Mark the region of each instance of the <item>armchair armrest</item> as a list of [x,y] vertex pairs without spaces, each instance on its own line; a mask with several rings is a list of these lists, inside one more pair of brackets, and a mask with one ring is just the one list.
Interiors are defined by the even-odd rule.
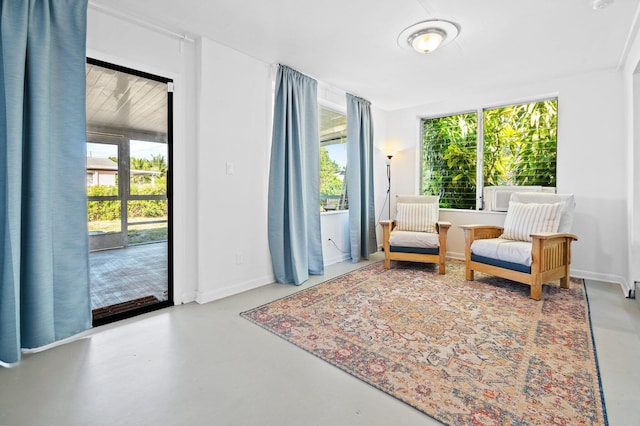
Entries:
[[563,272],[560,278],[560,286],[563,288],[569,288],[569,276],[571,256],[571,243],[577,239],[576,235],[568,233],[561,233],[541,232],[539,233],[530,234],[532,241],[532,274],[537,276],[543,274],[549,274],[556,270],[562,270]]
[[388,234],[396,227],[396,220],[392,219],[393,220],[383,220],[379,221],[380,226],[381,225],[383,233],[383,237]]
[[443,221],[437,221],[435,225],[436,227],[436,232],[438,233],[442,233],[446,234],[448,230],[452,225],[451,222]]
[[541,232],[539,233],[529,234],[533,238],[531,239],[547,240],[557,238],[568,238],[572,240],[573,241],[577,241],[578,239],[576,235],[568,233]]
[[442,274],[444,274],[444,265],[447,249],[447,235],[448,231],[452,224],[446,221],[437,221],[435,225],[439,238],[439,251],[441,263],[440,272]]
[[479,239],[496,238],[502,235],[504,228],[499,226],[491,225],[486,225],[472,224],[470,225],[462,225],[458,226],[464,231],[465,236],[465,240],[468,247],[475,240]]
[[389,243],[390,234],[393,229],[396,225],[396,220],[383,220],[378,223],[381,225],[383,234],[383,249],[387,254],[390,248]]

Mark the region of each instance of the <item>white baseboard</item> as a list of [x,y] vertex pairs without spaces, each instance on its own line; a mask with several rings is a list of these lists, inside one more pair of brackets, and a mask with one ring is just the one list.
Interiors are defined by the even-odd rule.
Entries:
[[597,272],[576,269],[572,267],[571,270],[571,276],[590,280],[606,282],[612,283],[619,284],[623,293],[625,297],[629,297],[629,295],[632,289],[631,285],[627,282],[625,278],[617,275],[596,273]]
[[463,253],[451,252],[447,252],[446,254],[446,258],[460,260],[464,261],[465,259],[465,254]]
[[192,291],[188,292],[184,292],[182,293],[180,298],[178,299],[177,300],[174,296],[174,305],[184,304],[189,303],[196,301],[197,293],[196,291]]
[[339,254],[339,255],[324,259],[324,267],[349,260],[351,258],[350,255],[346,254]]
[[275,280],[275,276],[265,276],[262,277],[224,287],[202,292],[198,291],[195,300],[197,303],[202,304],[237,294],[273,283]]

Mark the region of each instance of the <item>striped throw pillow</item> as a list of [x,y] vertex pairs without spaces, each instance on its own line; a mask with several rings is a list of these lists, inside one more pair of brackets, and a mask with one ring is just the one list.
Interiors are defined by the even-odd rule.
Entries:
[[523,203],[510,201],[508,211],[505,220],[503,233],[501,238],[506,239],[522,241],[533,241],[529,234],[540,232],[557,232],[560,220],[563,203],[544,204],[536,203]]
[[435,224],[438,219],[438,211],[436,203],[397,203],[397,210],[396,219],[397,225],[397,229],[401,231],[427,232],[432,233],[436,232],[435,228]]

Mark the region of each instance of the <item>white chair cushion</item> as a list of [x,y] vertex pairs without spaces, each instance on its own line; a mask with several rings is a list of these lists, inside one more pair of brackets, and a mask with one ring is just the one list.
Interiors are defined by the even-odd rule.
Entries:
[[557,232],[564,233],[571,233],[575,207],[575,200],[573,194],[559,194],[539,192],[521,192],[512,194],[510,200],[523,203],[549,203],[564,202],[562,209],[560,221]]
[[533,241],[529,234],[540,232],[557,232],[560,220],[563,203],[559,202],[551,204],[529,203],[522,203],[514,201],[510,201],[509,206],[504,225],[504,232],[501,238],[512,240],[525,241]]
[[438,212],[437,205],[432,203],[398,203],[396,220],[397,224],[397,229],[401,231],[409,231],[433,233],[435,232],[435,223],[438,219]]
[[531,256],[532,246],[532,242],[509,240],[501,238],[496,238],[492,239],[483,239],[475,240],[470,247],[473,254],[482,256],[507,262],[517,263],[522,265],[531,266],[532,260]]
[[439,235],[435,233],[405,231],[395,229],[390,233],[389,244],[393,246],[414,247],[419,248],[439,248]]

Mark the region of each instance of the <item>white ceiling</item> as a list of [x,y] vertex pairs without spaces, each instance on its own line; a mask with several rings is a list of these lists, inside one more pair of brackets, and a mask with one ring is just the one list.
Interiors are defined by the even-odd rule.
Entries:
[[[617,69],[624,59],[628,41],[636,29],[640,0],[617,0],[605,10],[594,10],[590,0],[269,0],[91,0],[92,4],[126,14],[195,38],[201,35],[265,62],[286,64],[327,84],[368,99],[382,109],[390,110],[432,102],[468,90],[485,90],[597,70]],[[422,55],[402,49],[397,45],[397,37],[403,29],[420,21],[434,18],[450,20],[460,25],[460,35],[453,43],[428,55]]]

